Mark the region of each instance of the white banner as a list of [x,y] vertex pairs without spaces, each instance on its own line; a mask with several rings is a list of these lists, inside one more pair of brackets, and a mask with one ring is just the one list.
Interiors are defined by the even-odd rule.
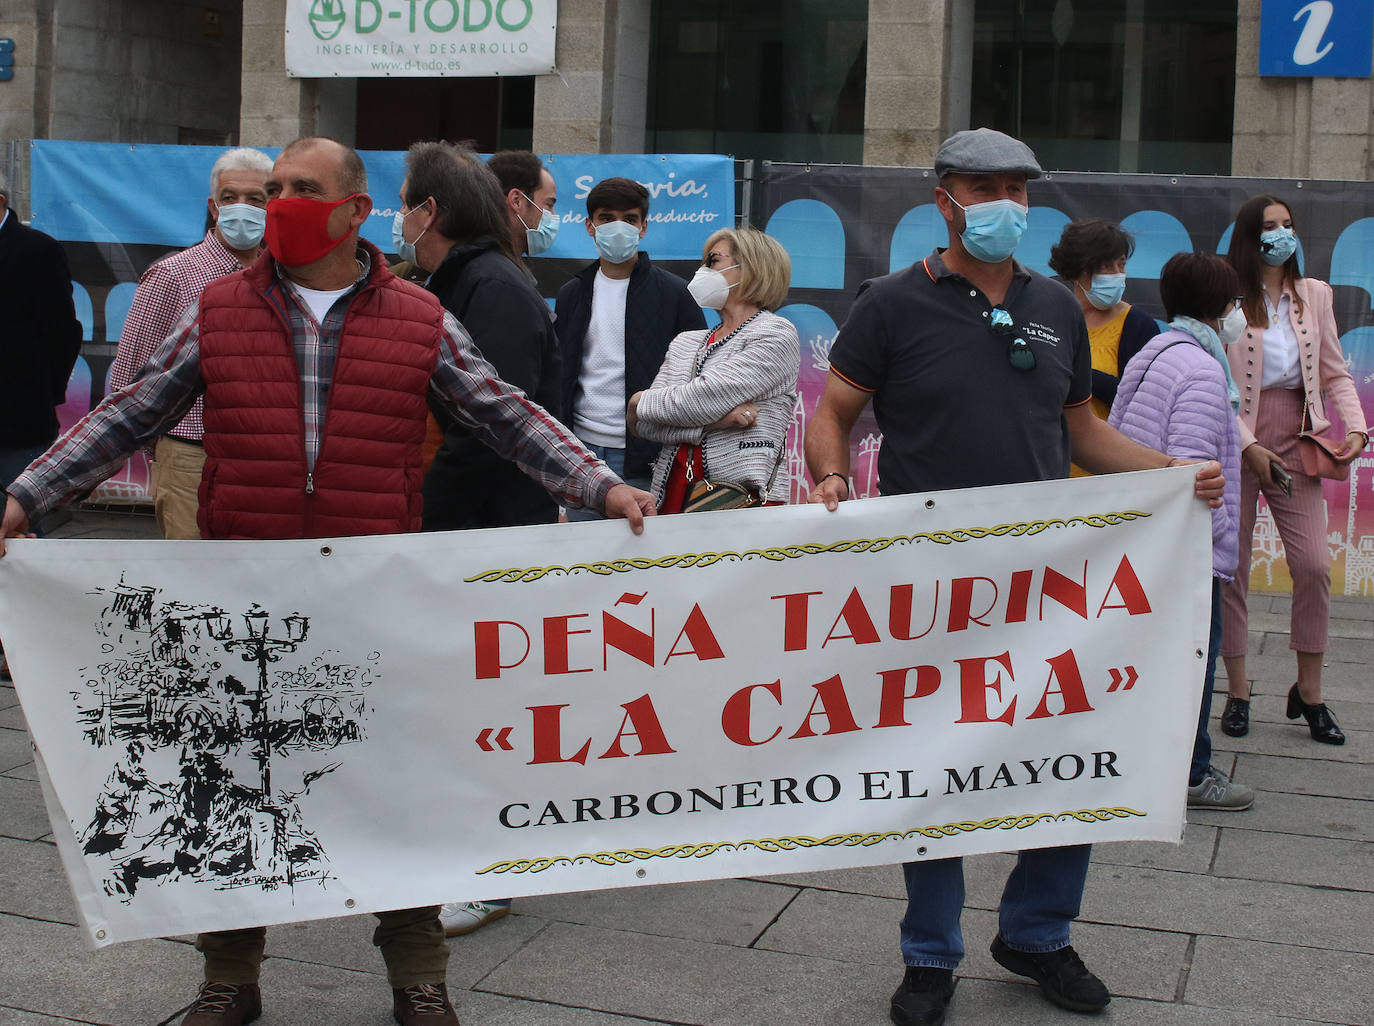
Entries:
[[850,502],[835,513],[799,506],[651,519],[639,538],[618,522],[319,541],[177,542],[14,540],[0,566],[0,624],[19,696],[51,778],[48,806],[81,913],[95,943],[490,897],[834,868],[1071,843],[1180,838],[1210,614],[1210,536],[1207,509],[1192,498],[1192,470],[1178,470]]
[[286,0],[285,55],[287,74],[293,77],[463,77],[552,74],[555,70],[557,0]]

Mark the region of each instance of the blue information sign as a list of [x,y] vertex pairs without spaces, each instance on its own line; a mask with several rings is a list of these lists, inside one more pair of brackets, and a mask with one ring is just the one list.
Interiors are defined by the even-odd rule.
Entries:
[[1262,0],[1258,74],[1263,76],[1308,77],[1370,77],[1374,45],[1374,4],[1369,0]]

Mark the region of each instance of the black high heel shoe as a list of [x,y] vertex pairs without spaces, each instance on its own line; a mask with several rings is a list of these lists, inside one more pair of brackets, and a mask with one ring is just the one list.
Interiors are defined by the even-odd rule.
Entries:
[[1301,698],[1296,682],[1289,691],[1286,714],[1288,719],[1294,720],[1301,716],[1306,719],[1313,739],[1319,742],[1335,745],[1343,745],[1346,739],[1330,712],[1325,703],[1308,704]]
[[1249,732],[1249,722],[1250,700],[1228,696],[1220,721],[1221,729],[1224,734],[1234,737],[1243,737]]

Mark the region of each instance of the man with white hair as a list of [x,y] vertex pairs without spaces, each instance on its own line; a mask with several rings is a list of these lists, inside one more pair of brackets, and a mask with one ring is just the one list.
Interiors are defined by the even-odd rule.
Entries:
[[[207,207],[208,229],[204,239],[194,246],[153,263],[140,279],[109,374],[108,392],[117,392],[136,378],[155,349],[172,331],[183,312],[199,299],[202,289],[211,281],[252,264],[260,253],[265,225],[266,181],[274,163],[264,152],[249,148],[235,148],[222,153],[212,166]],[[203,446],[203,400],[198,399],[185,418],[157,440],[152,456],[152,490],[158,524],[165,538],[196,539],[202,537],[197,522],[198,494],[205,458]]]

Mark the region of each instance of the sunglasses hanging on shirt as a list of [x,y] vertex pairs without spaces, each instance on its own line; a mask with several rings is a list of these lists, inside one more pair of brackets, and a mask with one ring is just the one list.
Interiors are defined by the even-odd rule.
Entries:
[[1034,352],[1024,338],[1017,334],[1015,324],[1009,312],[999,306],[993,308],[990,315],[989,327],[994,336],[1008,341],[1008,360],[1011,366],[1022,371],[1029,371],[1035,368],[1036,360]]

